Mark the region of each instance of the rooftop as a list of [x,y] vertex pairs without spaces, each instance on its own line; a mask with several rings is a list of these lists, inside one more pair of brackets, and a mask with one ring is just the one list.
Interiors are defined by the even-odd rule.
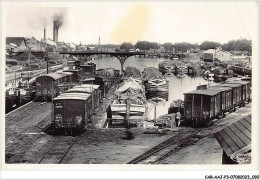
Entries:
[[236,154],[242,154],[250,150],[251,148],[251,115],[249,115],[223,129],[214,134],[215,137],[221,146],[228,156],[233,156]]

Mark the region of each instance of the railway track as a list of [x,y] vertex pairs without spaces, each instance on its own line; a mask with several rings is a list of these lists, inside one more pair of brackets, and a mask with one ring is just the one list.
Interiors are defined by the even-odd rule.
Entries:
[[48,116],[44,118],[42,118],[44,119],[35,125],[35,126],[25,129],[25,132],[21,133],[14,133],[10,134],[9,132],[5,132],[6,138],[6,143],[5,145],[8,152],[8,148],[12,147],[15,144],[25,138],[26,139],[31,134],[40,133],[39,129],[43,131],[49,127],[48,122],[49,124],[49,118]]
[[[197,129],[193,128],[189,130],[188,131],[184,129],[179,131],[177,135],[173,136],[165,141],[152,148],[134,159],[127,163],[128,164],[158,164],[163,160],[168,157],[177,152],[183,147],[185,147],[191,144],[195,143],[201,139],[213,133],[222,129],[228,125],[230,124],[230,120],[228,120],[221,118],[223,119],[216,119],[213,124],[213,125],[206,128]],[[234,122],[242,118],[241,117],[242,110],[241,112],[235,115],[232,122]],[[243,117],[247,115],[248,114],[244,114]]]
[[126,164],[152,164],[158,162],[158,160],[161,160],[168,156],[168,155],[172,153],[171,151],[172,151],[185,142],[186,142],[192,139],[193,135],[194,136],[202,130],[195,129],[191,129],[189,130],[183,130],[174,136],[159,144],[142,154],[129,162]]
[[[6,160],[5,160],[7,164],[9,164],[15,162],[15,159],[19,156],[20,156],[22,152],[23,152],[35,141],[41,136],[42,136],[46,128],[47,129],[50,125],[50,123],[47,127],[43,128],[38,132],[37,133],[36,137],[32,138],[31,138],[24,143],[24,145],[19,148],[17,149],[19,149],[16,154],[13,155],[9,157],[6,156]],[[11,146],[12,148],[12,144],[9,148],[9,150]]]
[[[38,113],[44,109],[48,108],[47,103],[30,102],[23,110],[12,117],[6,117],[5,126],[6,128],[10,128],[21,122],[26,118],[30,116],[32,117],[33,115]],[[14,111],[13,113],[15,113]]]
[[58,138],[47,151],[40,159],[37,163],[40,164],[60,164],[67,154],[68,152],[71,148],[78,137],[79,136],[74,137],[70,136],[62,136]]

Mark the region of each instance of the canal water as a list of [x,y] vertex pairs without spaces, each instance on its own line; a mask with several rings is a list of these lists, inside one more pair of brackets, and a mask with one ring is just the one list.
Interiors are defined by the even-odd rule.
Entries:
[[[162,104],[158,104],[156,110],[156,117],[168,113],[168,109],[173,100],[180,99],[184,100],[184,96],[183,93],[195,90],[198,85],[208,84],[208,81],[201,77],[191,77],[185,74],[184,76],[180,77],[174,75],[170,77],[166,77],[169,81],[169,100]],[[133,56],[127,59],[124,65],[124,70],[128,66],[133,66],[137,68],[142,72],[146,67],[154,67],[158,68],[158,64],[166,59],[162,58],[147,58],[141,57],[141,58]],[[96,59],[94,62],[96,63],[97,69],[104,68],[110,68],[108,67],[114,68],[119,70],[122,68],[118,59],[114,57],[108,57],[110,58],[106,58]],[[149,114],[148,116],[150,120],[154,118],[154,105],[150,103],[148,104]]]

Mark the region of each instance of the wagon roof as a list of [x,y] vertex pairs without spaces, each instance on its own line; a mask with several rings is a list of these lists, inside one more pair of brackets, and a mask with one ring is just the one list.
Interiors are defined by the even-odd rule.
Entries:
[[218,85],[214,86],[210,87],[210,88],[219,90],[224,91],[228,90],[232,90],[232,87],[226,86],[219,86]]
[[85,89],[83,88],[88,88],[92,89],[90,88],[97,89],[98,89],[100,85],[92,84],[80,84],[82,85],[77,85],[72,88],[80,88]]
[[79,93],[63,93],[58,96],[72,96],[85,97],[89,97],[90,95],[91,94]]
[[73,73],[65,72],[61,72],[57,73],[53,73],[40,76],[36,78],[36,81],[46,81],[46,78],[51,78],[53,82],[54,81],[55,81],[59,79],[67,76],[72,74]]
[[69,69],[67,70],[62,71],[64,72],[79,72],[81,70],[75,69]]
[[54,99],[53,100],[53,101],[60,100],[83,100],[84,101],[88,99],[89,98],[82,97],[68,96],[63,96],[61,97],[59,96]]
[[80,88],[72,88],[64,92],[66,93],[73,92],[77,92],[90,93],[94,91],[95,90],[93,87],[93,89],[86,87],[88,88],[84,88],[78,87]]
[[228,83],[234,83],[246,85],[244,84],[250,84],[250,82],[249,81],[235,80],[229,80],[225,82]]
[[213,96],[219,93],[220,91],[221,93],[221,90],[213,89],[205,89],[201,90],[195,90],[190,92],[184,93],[184,95],[193,94],[198,94],[202,95]]
[[230,83],[226,82],[222,84],[217,85],[219,86],[230,87],[239,87],[243,85],[240,83],[236,83],[228,82]]
[[76,93],[64,93],[60,95],[53,100],[56,100],[73,99],[77,100],[75,99],[82,100],[87,100],[89,98],[90,94]]

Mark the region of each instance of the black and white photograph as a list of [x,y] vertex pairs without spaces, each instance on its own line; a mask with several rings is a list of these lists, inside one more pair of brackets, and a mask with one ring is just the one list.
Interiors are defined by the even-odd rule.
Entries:
[[[2,95],[2,168],[15,169],[26,167],[36,168],[61,167],[65,165],[81,165],[86,168],[95,165],[106,165],[110,167],[121,165],[126,169],[134,167],[139,170],[143,167],[155,168],[160,165],[172,169],[176,168],[187,169],[190,165],[198,170],[219,168],[256,169],[259,164],[258,144],[258,82],[257,78],[258,60],[258,26],[258,1],[201,2],[147,2],[98,2],[2,2]],[[249,177],[257,179],[257,175]]]

